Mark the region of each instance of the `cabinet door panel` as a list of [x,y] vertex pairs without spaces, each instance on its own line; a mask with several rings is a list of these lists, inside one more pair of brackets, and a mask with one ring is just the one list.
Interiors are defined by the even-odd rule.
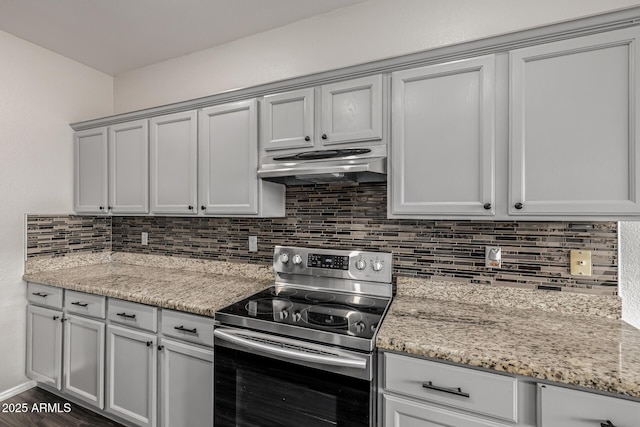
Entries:
[[151,209],[152,213],[197,214],[197,112],[191,111],[182,113],[178,113],[151,119],[150,124],[150,189]]
[[313,147],[314,143],[314,88],[306,89],[265,96],[262,104],[261,115],[261,134],[263,149],[268,150],[294,148]]
[[161,365],[161,391],[162,425],[167,427],[180,425],[213,426],[213,349],[204,349],[174,341],[162,339]]
[[104,408],[104,389],[105,327],[104,323],[72,315],[67,315],[67,320],[64,327],[64,370],[65,374],[64,391],[100,409]]
[[494,117],[495,57],[491,55],[483,57],[398,72],[392,75],[393,102],[392,109],[392,208],[394,214],[433,214],[492,215],[494,195]]
[[156,348],[157,338],[153,335],[108,324],[107,331],[107,391],[108,389],[106,410],[140,426],[155,426],[156,422],[157,376],[157,352]]
[[80,213],[105,213],[108,203],[108,157],[107,128],[100,128],[76,132],[74,136],[74,161],[75,165],[74,176],[74,211]]
[[365,140],[374,140],[382,138],[382,76],[378,75],[322,86],[322,125],[319,133],[327,138],[321,138],[321,144],[326,145]]
[[[510,53],[511,81],[511,167],[510,214],[620,214],[640,212],[640,177],[636,171],[639,163],[637,118],[635,110],[639,97],[636,86],[640,72],[635,61],[640,53],[637,38],[640,32],[637,27],[520,49]],[[522,203],[520,210],[515,208],[516,203]]]
[[111,212],[116,213],[148,213],[148,168],[149,158],[148,125],[146,119],[112,126],[109,129],[109,149],[110,153],[109,164],[109,187]]
[[52,386],[59,390],[61,389],[62,367],[62,321],[62,312],[45,308],[27,305],[27,377]]
[[200,124],[199,158],[200,166],[200,203],[205,206],[205,214],[258,214],[258,189],[257,166],[258,159],[256,101],[250,100],[208,108],[201,111]]

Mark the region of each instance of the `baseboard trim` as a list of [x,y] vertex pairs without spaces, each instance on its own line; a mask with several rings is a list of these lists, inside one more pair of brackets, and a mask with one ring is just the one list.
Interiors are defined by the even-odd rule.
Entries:
[[36,381],[32,380],[7,390],[0,393],[0,402],[1,402],[12,397],[30,389],[37,386]]

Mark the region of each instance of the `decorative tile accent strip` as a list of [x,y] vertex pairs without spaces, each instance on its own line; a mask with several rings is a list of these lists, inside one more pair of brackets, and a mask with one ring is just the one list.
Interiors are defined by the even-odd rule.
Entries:
[[57,215],[27,215],[26,225],[27,229],[27,259],[48,257],[48,258],[64,256],[69,254],[111,252],[111,217],[99,216]]
[[[268,219],[234,218],[138,217],[113,217],[113,251],[271,265],[274,245],[291,245],[375,251],[390,251],[394,253],[395,274],[436,280],[559,290],[616,294],[617,290],[617,222],[454,221],[410,220],[387,219],[386,184],[341,185],[291,186],[287,188],[286,218]],[[592,250],[593,275],[589,277],[574,277],[569,275],[569,249]],[[503,247],[503,269],[489,270],[484,267],[484,249],[486,245]],[[258,252],[248,253],[248,235],[258,235]],[[149,233],[149,246],[141,246],[139,237],[142,230]]]

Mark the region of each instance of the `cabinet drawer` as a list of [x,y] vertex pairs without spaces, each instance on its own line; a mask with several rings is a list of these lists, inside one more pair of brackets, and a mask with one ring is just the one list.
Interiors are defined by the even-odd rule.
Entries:
[[384,427],[420,427],[443,426],[468,427],[509,427],[509,425],[481,419],[467,414],[458,413],[442,408],[425,404],[420,404],[407,400],[390,396],[384,395]]
[[97,318],[104,319],[106,311],[105,296],[96,295],[73,291],[67,290],[65,292],[64,308],[67,312],[80,314]]
[[622,399],[558,387],[546,385],[538,385],[540,422],[540,427],[588,427],[605,425],[609,422],[616,427],[636,427],[640,418],[640,402],[634,402]]
[[28,300],[33,303],[54,308],[62,309],[63,305],[63,289],[35,283],[28,283]]
[[211,347],[213,346],[213,339],[214,319],[175,311],[162,310],[162,322],[161,330],[163,335],[172,337],[187,341],[192,342]]
[[107,316],[110,321],[136,328],[147,330],[153,332],[157,332],[157,308],[155,307],[136,303],[115,299],[109,299],[108,305]]
[[454,407],[514,422],[517,422],[517,379],[497,374],[484,373],[479,371],[416,358],[385,353],[385,389],[420,399]]

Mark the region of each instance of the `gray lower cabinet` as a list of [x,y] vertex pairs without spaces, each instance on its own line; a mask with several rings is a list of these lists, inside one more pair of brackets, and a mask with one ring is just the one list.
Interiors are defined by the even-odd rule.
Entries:
[[64,349],[63,353],[64,367],[64,374],[63,391],[98,408],[104,408],[104,374],[105,352],[105,326],[104,321],[99,321],[75,315],[67,314],[64,324]]
[[162,338],[159,352],[160,388],[161,426],[165,427],[178,426],[213,426],[213,349],[207,349],[168,339]]
[[62,343],[63,331],[61,319],[63,315],[62,311],[37,306],[29,304],[27,308],[27,377],[60,390],[62,382]]
[[137,425],[152,427],[156,426],[157,374],[157,336],[153,334],[115,325],[109,324],[107,328],[107,395],[106,410],[111,413]]

